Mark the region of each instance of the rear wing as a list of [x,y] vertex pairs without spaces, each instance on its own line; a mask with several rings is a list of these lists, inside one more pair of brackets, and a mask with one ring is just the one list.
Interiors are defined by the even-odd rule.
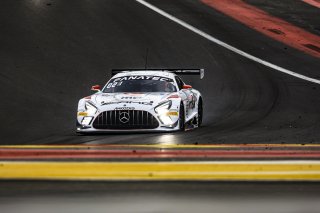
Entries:
[[204,69],[112,69],[112,76],[113,76],[119,73],[124,73],[134,71],[157,71],[168,72],[173,73],[177,75],[199,75],[201,80],[204,76]]

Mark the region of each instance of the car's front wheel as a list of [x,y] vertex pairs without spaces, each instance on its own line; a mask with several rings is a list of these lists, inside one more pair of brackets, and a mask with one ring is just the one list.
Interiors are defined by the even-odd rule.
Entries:
[[198,104],[198,127],[200,127],[202,123],[203,117],[203,103],[201,97]]
[[184,107],[183,103],[180,104],[179,119],[179,129],[183,131],[185,130],[185,116]]

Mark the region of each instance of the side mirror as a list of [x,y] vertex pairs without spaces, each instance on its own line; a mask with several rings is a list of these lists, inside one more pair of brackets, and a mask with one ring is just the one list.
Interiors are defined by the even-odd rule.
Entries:
[[190,85],[183,85],[183,89],[191,89],[193,87]]
[[100,91],[101,89],[100,85],[95,85],[91,87],[91,90],[94,91]]

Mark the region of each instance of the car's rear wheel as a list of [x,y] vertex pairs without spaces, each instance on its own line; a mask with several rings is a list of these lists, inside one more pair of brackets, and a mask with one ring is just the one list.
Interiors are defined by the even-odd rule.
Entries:
[[185,130],[185,116],[184,107],[183,103],[180,104],[179,119],[179,129],[183,131]]
[[199,100],[198,107],[198,126],[199,128],[202,124],[203,116],[203,105],[201,97]]

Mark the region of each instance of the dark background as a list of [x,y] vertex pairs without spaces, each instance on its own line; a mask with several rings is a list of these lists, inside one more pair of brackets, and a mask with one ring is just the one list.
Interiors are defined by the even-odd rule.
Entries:
[[[178,25],[134,1],[126,0],[91,1],[81,0],[74,1],[50,0],[43,1],[35,0],[16,1],[6,0],[1,2],[0,13],[0,59],[1,121],[1,144],[72,144],[89,143],[93,144],[132,143],[154,144],[167,142],[177,144],[202,143],[318,143],[320,134],[320,89],[319,85],[295,78],[263,66],[222,48]],[[115,68],[144,68],[147,48],[148,50],[148,68],[204,68],[206,72],[205,79],[201,81],[197,78],[184,77],[185,81],[203,93],[205,107],[205,119],[203,127],[194,131],[164,134],[111,134],[87,136],[78,136],[75,132],[75,123],[77,103],[80,98],[91,94],[90,87],[94,84],[104,84],[110,77],[110,69]],[[260,34],[195,0],[150,0],[149,2],[219,39],[256,56],[301,74],[320,79],[320,64],[318,59],[293,49]],[[304,16],[312,20],[316,9],[303,3]],[[301,4],[292,4],[288,13],[301,12]],[[281,11],[285,9],[272,1],[262,2]],[[316,17],[311,25],[319,24]],[[307,29],[309,25],[299,23]],[[260,3],[260,7],[266,6]]]

